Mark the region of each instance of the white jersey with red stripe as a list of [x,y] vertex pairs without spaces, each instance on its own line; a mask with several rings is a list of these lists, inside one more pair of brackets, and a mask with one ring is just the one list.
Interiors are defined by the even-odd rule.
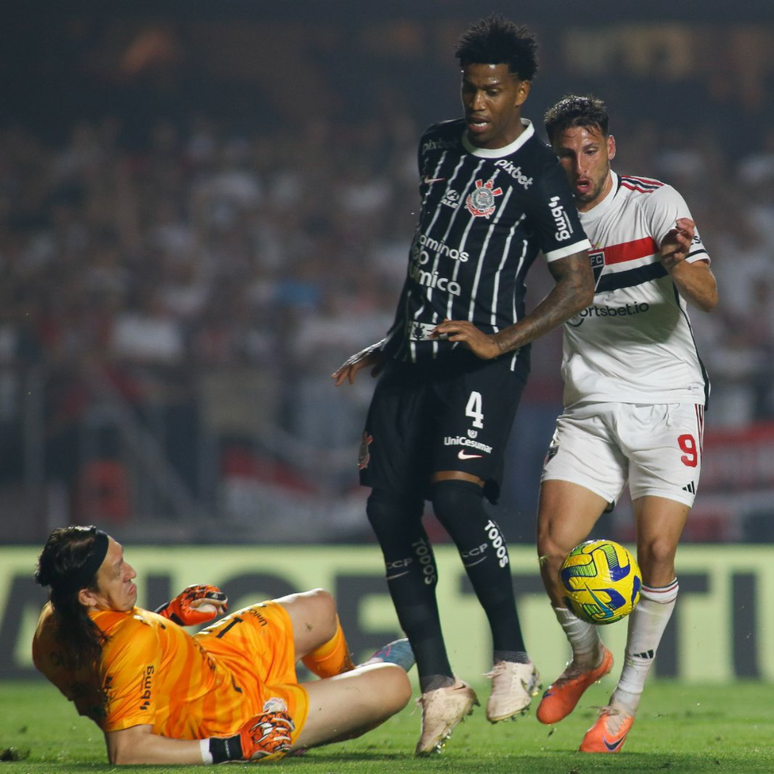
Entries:
[[[684,300],[660,261],[660,244],[679,218],[692,218],[687,204],[674,188],[657,180],[612,174],[613,186],[606,198],[589,211],[580,214],[582,225],[592,244],[590,254],[596,285],[593,304],[565,323],[562,372],[565,385],[564,406],[586,401],[637,403],[689,403],[705,405],[709,391],[709,382],[698,354]],[[710,260],[697,230],[687,260]]]

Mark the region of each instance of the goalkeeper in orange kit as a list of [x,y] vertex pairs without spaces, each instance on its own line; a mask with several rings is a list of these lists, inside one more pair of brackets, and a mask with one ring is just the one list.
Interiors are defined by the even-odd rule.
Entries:
[[[181,627],[209,621],[228,608],[225,594],[212,585],[192,585],[154,613],[136,606],[135,570],[124,560],[122,546],[96,527],[67,527],[54,530],[40,555],[35,580],[50,589],[50,602],[44,607],[33,641],[34,665],[84,714],[103,730],[111,764],[191,764],[274,759],[294,751],[355,737],[377,726],[406,706],[412,691],[406,672],[414,662],[407,641],[396,641],[359,667],[352,663],[331,594],[319,588],[242,608],[191,636]],[[295,668],[298,660],[320,679],[299,684]]]

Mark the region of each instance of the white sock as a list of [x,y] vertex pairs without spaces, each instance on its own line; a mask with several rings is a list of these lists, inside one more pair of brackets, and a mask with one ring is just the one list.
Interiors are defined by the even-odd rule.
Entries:
[[564,631],[573,653],[573,663],[580,668],[592,668],[598,665],[602,644],[597,627],[578,618],[571,610],[563,608],[553,608],[557,619]]
[[672,615],[679,589],[678,582],[676,578],[669,586],[655,588],[642,586],[640,602],[630,616],[625,654],[625,662],[619,682],[610,699],[610,705],[632,714],[636,713],[647,677],[653,664],[656,653],[665,629]]

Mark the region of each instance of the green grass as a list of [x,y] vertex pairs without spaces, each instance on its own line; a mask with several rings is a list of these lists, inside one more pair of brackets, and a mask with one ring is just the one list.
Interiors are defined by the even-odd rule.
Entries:
[[[595,719],[594,705],[604,704],[613,685],[606,681],[589,689],[575,713],[553,728],[540,725],[532,715],[494,726],[487,723],[481,708],[458,727],[441,755],[418,760],[412,755],[419,728],[419,710],[412,704],[378,730],[357,740],[314,750],[303,756],[263,765],[264,770],[305,774],[391,774],[395,772],[425,772],[587,774],[591,772],[673,772],[677,774],[696,772],[774,772],[774,686],[749,682],[700,686],[661,681],[649,683],[637,720],[621,755],[583,755],[576,751],[585,730]],[[0,682],[0,715],[3,731],[0,735],[0,760],[8,757],[9,747],[27,756],[20,761],[0,763],[0,774],[74,774],[116,771],[107,763],[102,735],[91,722],[77,716],[73,708],[51,687],[44,683]],[[121,772],[152,774],[184,771],[187,767],[122,767]],[[227,766],[228,772],[256,769],[244,763]],[[486,698],[486,686],[481,685],[479,695]],[[212,771],[224,772],[223,767],[212,767]],[[195,767],[206,772],[210,767]]]

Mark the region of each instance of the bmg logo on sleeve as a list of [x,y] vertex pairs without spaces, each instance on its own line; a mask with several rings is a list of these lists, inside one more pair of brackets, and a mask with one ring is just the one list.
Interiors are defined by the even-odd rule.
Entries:
[[549,201],[549,207],[557,228],[557,230],[554,235],[557,241],[561,241],[569,239],[573,233],[571,225],[563,206],[558,196],[554,196]]

